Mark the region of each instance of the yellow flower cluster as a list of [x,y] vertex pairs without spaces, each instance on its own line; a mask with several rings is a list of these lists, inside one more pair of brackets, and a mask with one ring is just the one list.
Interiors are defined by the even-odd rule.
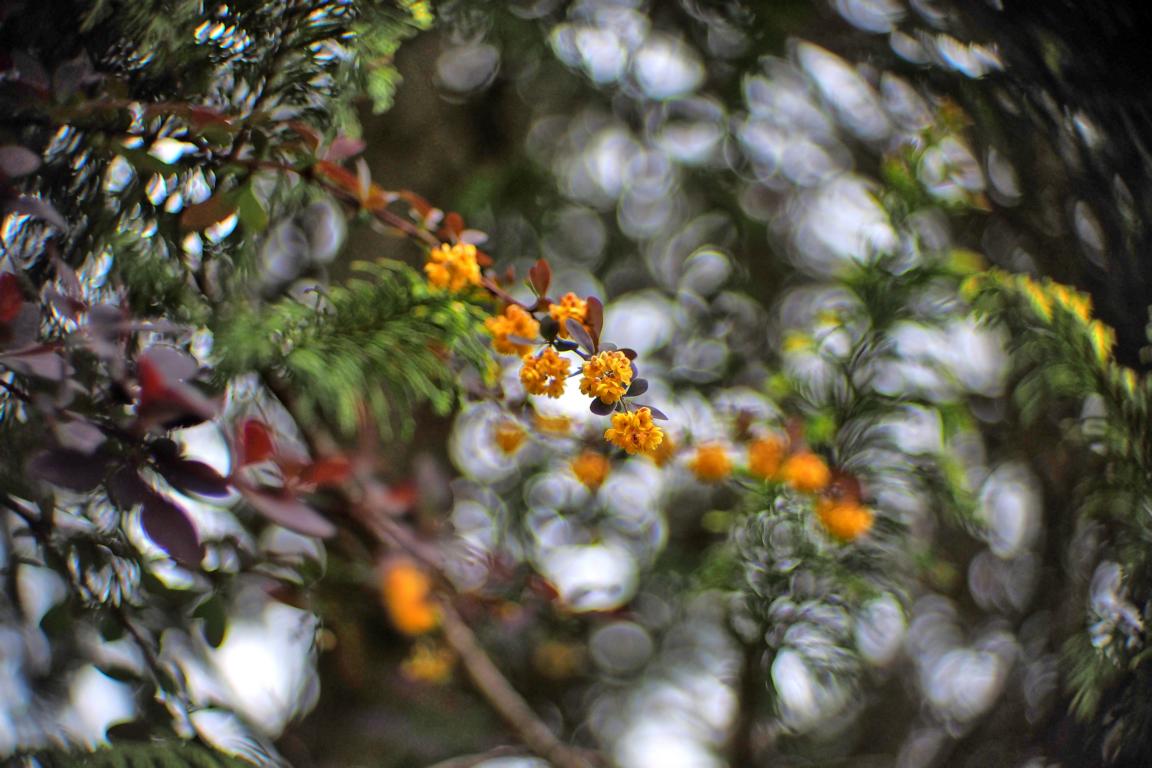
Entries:
[[597,398],[606,404],[618,403],[632,383],[632,371],[631,362],[624,353],[617,351],[605,351],[591,356],[583,367],[583,377],[580,383],[581,394]]
[[566,319],[571,318],[581,323],[585,323],[587,310],[587,301],[578,297],[575,293],[567,292],[558,303],[552,303],[549,307],[549,314],[559,327],[558,334],[561,339],[568,339],[569,335],[566,325]]
[[525,355],[520,373],[520,379],[527,393],[537,395],[546,395],[553,398],[558,398],[562,395],[569,372],[569,361],[558,354],[555,349],[548,347],[540,352],[536,357]]
[[493,338],[493,347],[497,353],[508,355],[524,355],[530,353],[532,346],[512,341],[510,337],[517,337],[527,340],[535,340],[539,332],[539,324],[532,314],[519,306],[510,303],[506,308],[503,314],[485,319],[485,326]]
[[445,243],[438,246],[430,251],[424,269],[431,286],[453,292],[460,292],[469,286],[478,286],[481,281],[480,267],[477,258],[477,249],[473,244],[459,243],[450,245]]
[[408,635],[420,635],[431,631],[439,625],[440,615],[433,599],[431,581],[425,572],[410,561],[398,561],[387,565],[381,573],[380,584],[382,601],[394,626],[401,632]]
[[700,481],[708,483],[718,483],[730,476],[732,469],[732,461],[726,449],[722,444],[715,442],[700,444],[694,456],[688,463],[689,468]]
[[653,422],[651,410],[645,406],[633,412],[617,412],[611,416],[611,427],[605,431],[604,436],[607,441],[621,448],[631,455],[653,453],[664,439],[663,430]]

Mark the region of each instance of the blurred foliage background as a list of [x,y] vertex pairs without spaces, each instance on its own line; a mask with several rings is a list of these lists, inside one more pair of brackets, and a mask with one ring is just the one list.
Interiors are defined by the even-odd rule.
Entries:
[[[4,158],[4,271],[22,274],[27,296],[64,283],[55,262],[75,268],[85,297],[194,328],[179,340],[226,406],[203,426],[173,433],[184,456],[209,461],[230,479],[249,463],[234,425],[256,421],[278,437],[271,459],[285,486],[319,474],[325,452],[370,457],[373,483],[396,526],[381,539],[321,482],[305,511],[236,486],[245,503],[179,500],[208,548],[200,567],[82,546],[65,525],[63,560],[19,549],[44,494],[7,481],[6,573],[36,571],[7,586],[0,751],[50,763],[69,747],[183,739],[213,748],[199,758],[304,766],[543,766],[468,666],[452,626],[424,627],[420,579],[399,552],[434,551],[438,589],[543,724],[593,766],[1145,766],[1152,758],[1145,623],[1152,593],[1149,412],[1148,119],[1142,39],[1152,21],[1138,4],[1038,2],[632,0],[386,2],[98,4],[80,14],[68,3],[4,4],[0,34],[9,46],[4,143],[32,147],[46,162],[30,182]],[[427,292],[419,272],[427,247],[372,213],[362,181],[413,191],[485,234],[495,274],[548,260],[556,289],[604,300],[604,339],[637,351],[652,403],[668,415],[664,452],[631,458],[609,450],[574,381],[558,400],[525,393],[515,359],[485,353],[480,322],[493,307]],[[114,151],[84,109],[97,101],[209,106],[249,118],[226,125],[233,152],[209,152],[211,118],[176,113],[196,146],[162,159],[165,130]],[[245,160],[339,163],[362,152],[359,194],[310,171],[285,179]],[[5,409],[6,474],[23,473],[38,409]],[[103,534],[127,523],[107,511],[111,498],[66,496],[55,508]],[[155,180],[202,205],[229,189],[229,205],[195,227]],[[28,218],[28,197],[50,201],[73,230],[57,240]],[[25,109],[31,58],[52,83],[53,107]],[[137,597],[65,593],[88,569]],[[96,72],[125,79],[129,93],[98,90]],[[158,439],[147,443],[148,464],[169,478]],[[294,14],[308,20],[301,40],[280,32]],[[9,350],[7,382],[28,375]],[[48,26],[52,17],[80,18],[78,31]],[[145,759],[193,761],[159,746]],[[146,532],[174,557],[170,534]],[[71,119],[78,137],[46,130]]]

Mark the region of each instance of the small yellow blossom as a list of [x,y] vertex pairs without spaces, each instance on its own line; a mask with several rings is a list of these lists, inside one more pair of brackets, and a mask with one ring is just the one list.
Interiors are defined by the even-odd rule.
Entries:
[[809,493],[816,493],[827,487],[831,480],[831,473],[827,465],[822,458],[813,453],[805,451],[793,455],[784,462],[780,472],[782,479],[798,491]]
[[775,435],[754,440],[748,444],[748,469],[751,474],[764,479],[775,479],[782,465],[786,448],[785,441]]
[[675,442],[669,435],[665,434],[658,446],[646,455],[659,467],[662,467],[670,461],[675,455],[678,447]]
[[493,349],[501,354],[522,356],[531,352],[532,346],[512,341],[513,336],[528,340],[535,340],[539,332],[539,322],[528,312],[515,304],[509,304],[502,315],[487,318],[485,326],[493,338]]
[[628,454],[651,453],[660,445],[664,437],[662,428],[654,424],[650,408],[643,407],[634,412],[616,413],[612,415],[611,427],[605,431],[604,436],[607,441],[625,450]]
[[569,433],[572,427],[572,418],[565,416],[549,416],[537,413],[534,417],[535,428],[541,432],[556,435],[563,435]]
[[869,532],[874,523],[874,512],[854,500],[845,499],[841,500],[822,498],[816,503],[816,514],[824,528],[834,537],[842,541],[852,541]]
[[505,420],[498,423],[494,430],[494,439],[497,445],[505,455],[511,455],[517,452],[525,441],[527,434],[521,425],[511,420]]
[[582,394],[598,398],[604,403],[612,405],[621,399],[631,384],[632,380],[632,371],[631,362],[622,351],[605,351],[594,355],[583,365],[583,377],[580,383],[580,390]]
[[1062,307],[1076,316],[1083,322],[1088,322],[1091,312],[1091,298],[1066,285],[1053,283],[1050,291]]
[[410,561],[396,561],[386,566],[381,573],[380,585],[382,600],[392,622],[399,631],[409,635],[421,635],[434,629],[439,625],[440,615],[433,598],[431,581],[425,572]]
[[413,649],[410,655],[401,663],[400,668],[403,675],[412,681],[433,684],[443,684],[450,679],[456,660],[455,655],[451,649],[434,643],[420,642]]
[[601,453],[590,450],[585,450],[571,462],[570,467],[573,473],[585,486],[594,491],[600,487],[608,475],[611,468],[610,460]]
[[579,644],[550,640],[542,643],[535,648],[532,657],[533,665],[540,674],[547,678],[554,680],[564,680],[572,677],[580,672],[584,664],[584,650]]
[[732,462],[724,446],[719,443],[704,443],[698,447],[694,456],[688,463],[689,468],[700,481],[707,483],[718,483],[730,476],[732,468]]
[[548,347],[535,357],[525,354],[520,374],[520,379],[526,391],[530,394],[559,398],[563,393],[569,371],[569,360],[560,356],[553,348]]
[[1099,362],[1105,362],[1111,357],[1111,349],[1115,343],[1115,332],[1108,326],[1099,321],[1092,321],[1089,325],[1090,342],[1093,350]]
[[785,334],[783,341],[783,350],[787,353],[796,353],[806,351],[811,349],[813,344],[813,339],[808,334],[798,331],[790,331]]
[[549,307],[549,314],[557,323],[559,327],[558,334],[560,338],[565,339],[570,338],[566,325],[566,319],[571,318],[583,324],[586,319],[587,303],[584,299],[580,299],[576,294],[569,292],[563,296],[559,303],[552,303]]
[[459,292],[470,286],[480,285],[481,276],[476,247],[471,244],[457,243],[452,245],[442,244],[430,251],[424,269],[430,284],[436,288]]

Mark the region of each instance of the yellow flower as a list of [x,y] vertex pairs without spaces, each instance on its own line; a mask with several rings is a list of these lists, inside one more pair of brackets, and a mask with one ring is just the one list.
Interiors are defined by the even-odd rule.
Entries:
[[497,424],[494,431],[494,438],[497,445],[504,454],[511,455],[517,452],[527,437],[526,431],[516,422],[511,420],[504,420]]
[[665,434],[657,447],[646,455],[659,467],[662,467],[670,461],[674,456],[678,447],[673,439],[669,435]]
[[403,675],[413,681],[434,684],[443,684],[450,679],[456,659],[455,655],[451,649],[434,643],[420,642],[413,649],[411,653],[401,664],[400,668]]
[[469,286],[479,285],[481,277],[480,269],[477,259],[477,249],[473,244],[457,243],[452,245],[442,244],[431,250],[424,268],[430,284],[435,288],[446,289],[453,292],[459,292]]
[[563,393],[569,371],[569,360],[560,356],[553,348],[548,347],[535,357],[525,354],[520,374],[521,381],[527,393],[538,395],[543,394],[553,398],[559,398]]
[[562,297],[559,303],[552,303],[549,307],[549,314],[557,323],[559,327],[558,334],[560,338],[565,339],[570,338],[566,325],[566,319],[571,318],[583,324],[586,318],[587,304],[585,300],[579,298],[576,294],[569,292]]
[[748,444],[748,469],[751,474],[764,479],[775,479],[782,465],[786,446],[784,441],[775,435],[754,440]]
[[1101,362],[1106,362],[1109,358],[1111,353],[1111,349],[1115,342],[1115,333],[1110,327],[1098,321],[1092,321],[1089,325],[1090,340],[1092,348],[1097,358]]
[[380,577],[381,598],[393,624],[399,631],[409,635],[421,635],[434,629],[439,625],[440,617],[432,595],[432,584],[426,573],[410,561],[395,561],[384,568]]
[[606,351],[593,355],[583,366],[583,377],[580,383],[580,390],[582,394],[595,397],[608,405],[618,402],[632,383],[632,369],[630,360],[621,351]]
[[732,462],[724,446],[719,443],[706,443],[698,446],[695,456],[689,462],[688,466],[700,481],[708,483],[719,483],[725,479],[731,474]]
[[528,312],[515,304],[509,304],[502,315],[488,318],[484,325],[493,337],[493,347],[499,354],[514,355],[524,355],[530,353],[532,346],[511,341],[509,337],[514,336],[533,341],[539,333],[539,322]]
[[784,463],[780,472],[782,479],[798,491],[810,493],[816,493],[827,487],[831,480],[831,473],[827,465],[822,458],[813,453],[805,451],[796,454],[788,458]]
[[567,434],[571,430],[572,424],[572,418],[565,416],[548,416],[537,413],[534,417],[534,422],[537,430],[541,432],[557,435]]
[[1066,285],[1053,282],[1051,291],[1059,303],[1083,322],[1088,322],[1091,311],[1091,298]]
[[834,537],[842,541],[852,541],[869,532],[874,522],[874,514],[871,510],[851,499],[838,500],[823,498],[816,503],[816,514],[824,528]]
[[581,645],[574,643],[570,643],[554,640],[550,640],[542,643],[535,648],[532,659],[533,665],[540,674],[549,679],[556,680],[562,680],[570,678],[579,673],[584,663],[584,652]]
[[595,491],[600,487],[608,475],[611,468],[610,461],[601,453],[591,450],[586,450],[570,462],[570,467],[575,476],[589,489]]
[[651,453],[660,445],[664,437],[662,429],[653,423],[652,415],[649,408],[643,407],[634,412],[614,413],[611,419],[612,426],[604,432],[604,436],[607,441],[625,450],[628,454]]

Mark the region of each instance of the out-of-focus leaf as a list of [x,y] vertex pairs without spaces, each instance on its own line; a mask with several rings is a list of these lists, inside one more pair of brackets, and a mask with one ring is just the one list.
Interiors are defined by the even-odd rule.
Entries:
[[144,500],[141,519],[145,531],[154,542],[180,564],[194,568],[202,558],[202,549],[197,531],[185,511],[175,503],[159,494],[152,491]]
[[366,147],[366,142],[361,139],[353,138],[339,134],[332,142],[325,153],[323,159],[329,162],[335,163],[339,163],[356,156],[362,153]]
[[236,199],[236,211],[243,226],[249,230],[256,232],[264,231],[269,223],[269,216],[267,210],[249,186],[245,186]]
[[56,437],[62,447],[80,452],[90,456],[107,440],[105,433],[93,423],[82,419],[74,419],[57,423],[54,429]]
[[301,481],[318,486],[332,486],[345,482],[351,473],[351,463],[347,457],[340,456],[321,459],[307,467],[301,475]]
[[239,431],[237,443],[238,456],[237,461],[238,466],[245,466],[263,461],[272,457],[275,452],[274,442],[267,426],[258,420],[248,419],[243,422]]
[[16,318],[24,304],[24,299],[18,278],[14,274],[6,272],[0,275],[0,323],[10,323]]
[[183,229],[193,231],[200,231],[218,223],[237,211],[237,203],[235,197],[231,192],[218,191],[205,201],[185,207],[180,218],[180,224]]
[[51,203],[43,199],[25,195],[6,200],[3,206],[6,212],[25,215],[45,221],[63,231],[67,232],[69,228],[67,222]]
[[22,146],[16,145],[5,145],[0,147],[0,174],[10,179],[24,176],[35,172],[40,166],[42,161],[39,155]]
[[230,490],[228,481],[206,463],[190,459],[178,459],[174,461],[158,462],[157,467],[160,473],[173,487],[182,492],[214,497],[228,496]]
[[27,471],[32,475],[57,486],[79,492],[89,492],[98,487],[103,480],[108,468],[108,461],[105,457],[89,455],[80,451],[64,448],[53,448],[39,452],[28,461]]
[[214,595],[199,606],[193,613],[193,617],[203,620],[203,633],[206,640],[212,647],[217,648],[222,644],[226,633],[227,625],[227,615],[223,601],[219,595]]
[[123,466],[115,471],[109,478],[107,485],[111,500],[120,510],[126,510],[143,503],[152,492],[151,488],[146,484],[135,467],[129,466]]
[[0,356],[0,365],[8,368],[20,374],[44,379],[56,382],[61,381],[71,373],[73,369],[66,360],[52,349],[45,346],[40,346],[6,353]]
[[311,507],[286,492],[280,491],[264,491],[249,488],[241,490],[247,502],[258,512],[273,522],[304,535],[325,538],[333,536],[336,532],[335,526]]

